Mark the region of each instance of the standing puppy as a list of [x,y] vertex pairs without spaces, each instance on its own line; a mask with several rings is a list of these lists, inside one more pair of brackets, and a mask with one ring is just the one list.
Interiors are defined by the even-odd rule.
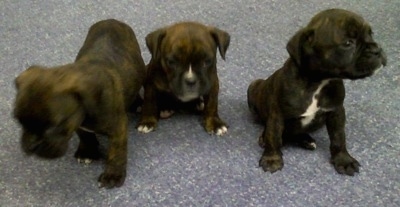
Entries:
[[352,12],[339,9],[329,9],[321,12],[312,18],[309,24],[294,35],[287,45],[287,50],[291,56],[282,67],[266,80],[256,80],[248,87],[248,104],[250,109],[258,115],[264,121],[265,127],[258,143],[265,149],[259,163],[263,170],[272,173],[283,168],[283,162],[281,150],[282,141],[290,140],[300,143],[304,148],[315,149],[315,141],[307,134],[326,125],[330,140],[331,161],[337,171],[342,174],[352,175],[359,170],[359,163],[347,152],[345,138],[345,111],[343,104],[345,93],[343,79],[360,79],[370,76],[380,67],[386,64],[386,56],[378,44],[373,40],[371,27],[363,18]]
[[198,110],[203,111],[204,117],[203,119],[206,132],[222,135],[227,132],[227,125],[219,118],[218,111],[218,98],[219,84],[216,65],[217,61],[216,54],[217,46],[223,59],[225,59],[225,53],[228,48],[230,40],[229,34],[214,27],[210,27],[194,22],[183,22],[167,27],[159,29],[147,35],[146,40],[147,46],[151,53],[152,57],[147,69],[147,80],[144,86],[144,104],[142,110],[142,115],[138,125],[138,131],[145,133],[152,131],[156,126],[159,117],[164,118],[168,117],[177,110],[181,109],[186,105],[197,105]]
[[80,143],[75,155],[78,161],[89,162],[93,159],[100,159],[99,145],[94,132],[107,135],[109,139],[109,144],[104,172],[99,177],[100,186],[109,188],[122,186],[126,176],[127,152],[127,110],[132,106],[145,79],[145,67],[137,40],[133,31],[129,26],[116,20],[111,19],[98,22],[91,27],[83,46],[77,55],[75,63],[52,68],[46,68],[38,66],[30,67],[16,78],[17,95],[15,103],[14,115],[23,128],[22,141],[22,148],[28,155],[35,154],[41,157],[50,158],[56,158],[64,155],[67,149],[69,140],[76,131],[80,139]]

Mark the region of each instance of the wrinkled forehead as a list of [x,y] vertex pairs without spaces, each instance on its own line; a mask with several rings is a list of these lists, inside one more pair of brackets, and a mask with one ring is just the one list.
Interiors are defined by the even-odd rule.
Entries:
[[198,57],[214,55],[216,46],[214,41],[209,31],[204,28],[195,27],[187,26],[178,26],[173,29],[167,30],[166,36],[162,46],[165,54],[173,56],[184,56],[187,58],[194,56]]
[[339,12],[335,13],[329,13],[315,16],[310,22],[307,27],[314,30],[316,35],[314,37],[317,42],[325,41],[324,42],[340,43],[346,38],[358,38],[366,34],[371,33],[371,28],[369,24],[360,16],[356,14],[348,12]]

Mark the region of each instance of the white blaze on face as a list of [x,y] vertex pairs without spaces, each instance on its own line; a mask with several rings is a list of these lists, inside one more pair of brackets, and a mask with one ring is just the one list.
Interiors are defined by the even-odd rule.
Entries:
[[193,73],[191,65],[190,64],[189,69],[186,73],[184,77],[186,78],[184,79],[193,79],[194,77],[194,73]]
[[[187,87],[184,85],[183,84],[184,90],[183,96],[178,96],[178,97],[181,101],[186,102],[192,100],[196,98],[198,98],[199,95],[197,89],[193,90],[193,88]],[[192,69],[191,65],[189,65],[189,68],[187,72],[185,72],[184,76],[184,80],[189,81],[193,81],[197,78],[196,77]]]

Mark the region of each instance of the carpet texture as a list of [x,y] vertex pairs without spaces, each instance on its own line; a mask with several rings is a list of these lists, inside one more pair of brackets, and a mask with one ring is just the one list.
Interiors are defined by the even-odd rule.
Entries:
[[[0,8],[0,206],[189,206],[363,206],[400,206],[400,41],[400,0],[354,0],[350,1],[334,0],[329,1],[317,0],[301,1],[279,0],[247,0],[229,1],[213,0],[191,1],[127,0],[111,1],[37,0],[33,1],[1,0]],[[127,177],[123,187],[110,190],[97,188],[97,178],[103,169],[103,163],[99,161],[86,166],[80,164],[72,157],[79,141],[75,135],[66,156],[55,160],[44,160],[23,155],[19,145],[21,129],[12,117],[13,102],[15,97],[14,78],[31,64],[50,66],[66,64],[73,61],[86,36],[88,28],[96,22],[108,18],[115,18],[127,23],[135,30],[145,61],[149,62],[150,56],[144,41],[145,35],[157,28],[179,21],[192,20],[219,27],[231,34],[231,43],[224,62],[219,56],[217,66],[220,79],[219,109],[221,118],[229,124],[228,134],[222,137],[210,136],[203,130],[198,116],[187,114],[177,114],[167,120],[161,120],[156,131],[146,134],[139,134],[135,128],[138,116],[131,116],[129,128],[129,147]],[[263,128],[255,122],[247,107],[246,92],[249,83],[254,79],[268,76],[283,64],[288,55],[285,49],[286,42],[300,28],[306,25],[312,16],[321,10],[334,7],[351,10],[363,16],[373,27],[376,41],[381,43],[388,56],[388,66],[372,77],[362,80],[345,82],[347,91],[345,103],[347,114],[346,130],[348,150],[362,165],[359,173],[353,177],[338,175],[329,161],[329,141],[327,133],[324,129],[313,134],[318,146],[314,152],[288,146],[283,148],[285,166],[282,170],[273,174],[263,172],[258,163],[262,150],[256,142]]]

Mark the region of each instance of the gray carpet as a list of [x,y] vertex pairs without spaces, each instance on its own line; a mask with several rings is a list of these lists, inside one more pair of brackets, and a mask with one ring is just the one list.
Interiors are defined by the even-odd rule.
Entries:
[[[349,1],[333,0],[329,1],[317,0],[302,1],[276,0],[265,1],[255,0],[224,1],[218,0],[187,1],[133,0],[108,1],[40,0],[31,1],[12,0],[0,0],[0,7],[0,171],[0,206],[221,206],[400,206],[400,54],[400,0],[353,0]],[[198,116],[183,114],[178,114],[167,120],[160,121],[158,129],[148,134],[139,134],[134,128],[138,116],[130,118],[128,172],[124,187],[110,190],[99,189],[96,181],[104,166],[100,161],[85,167],[77,162],[73,157],[77,144],[77,136],[72,140],[67,155],[57,160],[43,160],[32,157],[25,157],[19,146],[20,129],[11,116],[15,92],[13,80],[19,73],[32,64],[54,66],[72,62],[83,42],[88,28],[94,23],[105,18],[115,18],[130,24],[135,31],[141,46],[144,59],[147,63],[151,56],[144,44],[145,35],[157,28],[177,21],[195,20],[224,29],[231,34],[231,43],[226,55],[226,62],[219,58],[218,66],[220,81],[220,116],[230,124],[228,134],[223,137],[210,136],[203,130]],[[282,171],[273,174],[265,173],[257,166],[262,150],[256,143],[263,127],[256,124],[247,108],[246,92],[249,82],[255,78],[266,77],[282,65],[288,55],[284,47],[289,38],[319,10],[338,7],[354,11],[365,17],[373,26],[376,40],[381,43],[388,55],[388,65],[375,76],[359,81],[346,81],[347,93],[345,104],[347,111],[347,140],[349,151],[362,165],[360,173],[353,177],[338,175],[329,161],[329,140],[325,129],[313,134],[319,147],[313,152],[294,147],[283,148],[285,165]]]

